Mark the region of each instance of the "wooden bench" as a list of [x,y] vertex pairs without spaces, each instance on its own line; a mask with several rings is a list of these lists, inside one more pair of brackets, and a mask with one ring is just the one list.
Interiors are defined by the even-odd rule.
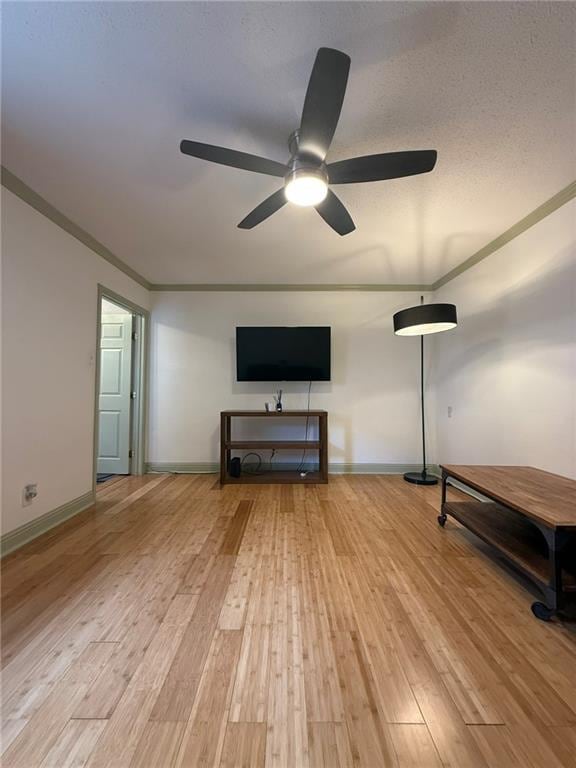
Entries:
[[[498,551],[503,558],[542,590],[546,603],[534,602],[531,607],[534,615],[543,620],[548,620],[563,609],[567,593],[576,591],[576,481],[529,467],[508,466],[442,465],[442,505],[438,522],[443,527],[449,515]],[[447,501],[447,486],[452,480],[490,500]]]

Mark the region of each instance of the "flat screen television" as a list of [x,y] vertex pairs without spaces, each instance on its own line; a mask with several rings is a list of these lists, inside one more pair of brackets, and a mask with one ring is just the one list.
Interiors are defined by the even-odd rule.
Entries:
[[330,381],[331,371],[331,327],[236,327],[236,360],[238,381]]

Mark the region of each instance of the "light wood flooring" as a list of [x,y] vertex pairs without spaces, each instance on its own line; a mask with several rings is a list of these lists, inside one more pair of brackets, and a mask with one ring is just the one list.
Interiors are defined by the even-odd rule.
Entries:
[[248,485],[219,487],[213,475],[150,476],[111,480],[99,489],[97,505],[21,549],[3,562],[3,768],[119,768],[187,766],[321,768],[360,766],[368,768],[574,768],[576,764],[576,636],[574,624],[542,624],[530,614],[531,593],[452,520],[438,528],[439,488],[420,488],[404,483],[401,477],[333,476],[328,486]]

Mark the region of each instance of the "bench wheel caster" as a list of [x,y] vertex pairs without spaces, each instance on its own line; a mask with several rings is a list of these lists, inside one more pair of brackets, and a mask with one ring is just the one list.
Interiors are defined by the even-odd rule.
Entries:
[[550,621],[555,611],[547,607],[544,603],[540,602],[534,602],[531,606],[531,610],[535,617],[543,621]]
[[439,515],[437,518],[438,524],[442,527],[444,527],[445,523],[446,523],[447,517],[446,515]]

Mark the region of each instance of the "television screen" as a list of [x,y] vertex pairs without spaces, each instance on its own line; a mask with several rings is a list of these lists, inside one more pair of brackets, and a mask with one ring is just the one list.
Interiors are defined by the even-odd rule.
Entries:
[[329,381],[331,373],[330,327],[236,327],[236,347],[237,381]]

